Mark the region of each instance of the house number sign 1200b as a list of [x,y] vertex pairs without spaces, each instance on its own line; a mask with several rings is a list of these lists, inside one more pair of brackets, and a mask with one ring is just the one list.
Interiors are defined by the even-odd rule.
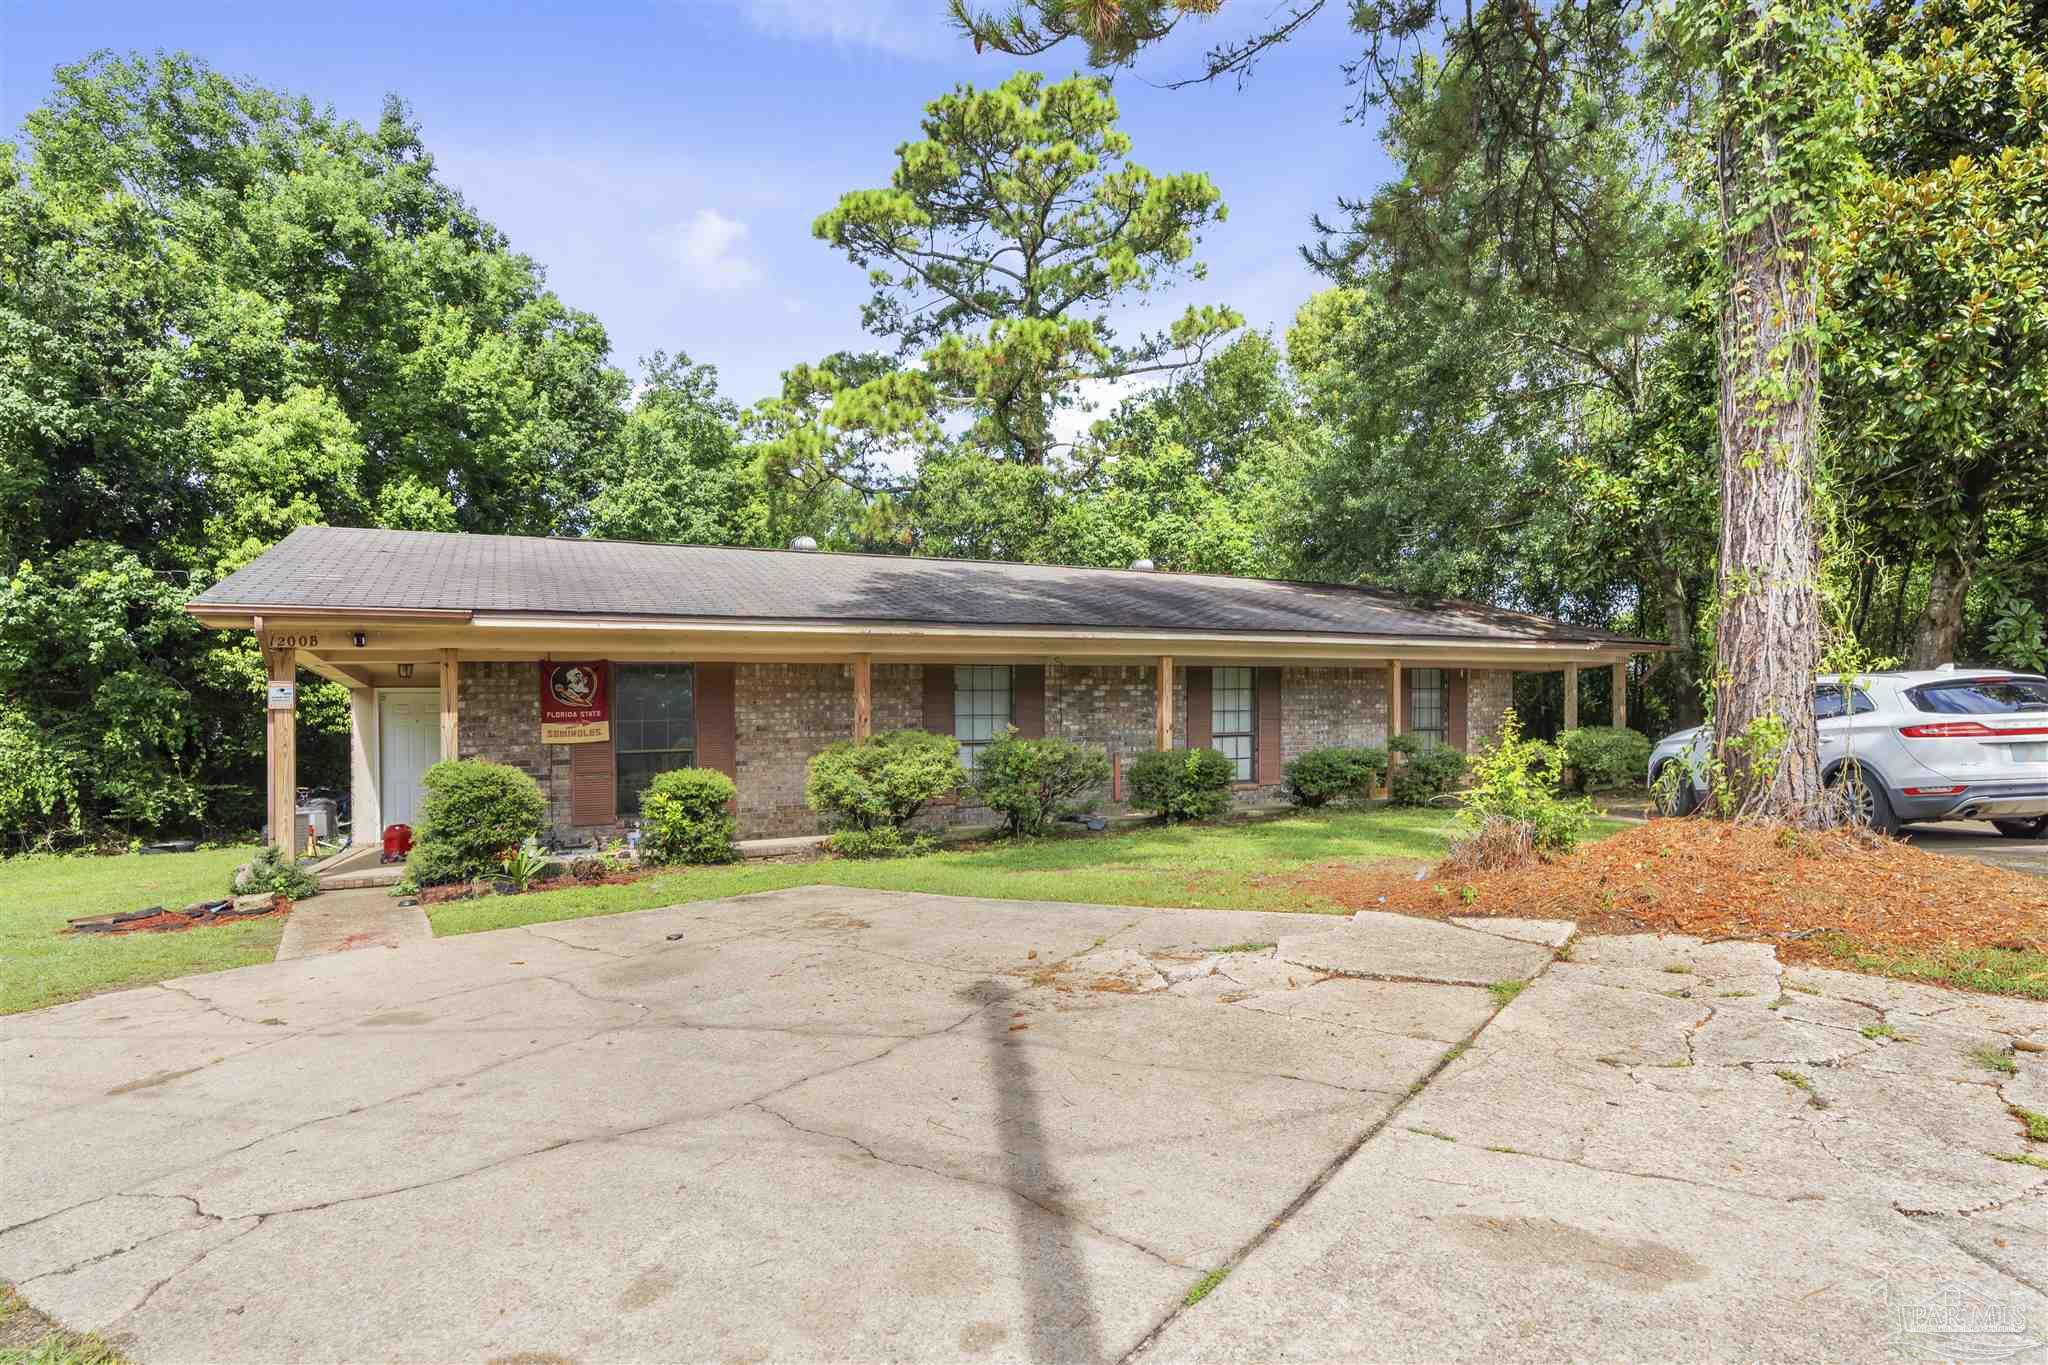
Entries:
[[319,636],[311,634],[305,635],[269,635],[268,647],[272,649],[311,649],[319,647]]

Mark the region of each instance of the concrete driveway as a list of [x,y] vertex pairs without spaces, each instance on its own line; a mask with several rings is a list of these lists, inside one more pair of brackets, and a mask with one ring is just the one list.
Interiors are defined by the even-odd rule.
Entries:
[[[1899,1302],[1961,1291],[2048,1328],[2048,1170],[1989,1157],[2027,1150],[2008,1104],[2048,1110],[2043,1053],[2010,1051],[2015,1038],[2048,1042],[2048,1011],[1818,972],[1782,973],[1766,948],[1648,939],[1594,940],[1553,962],[1565,925],[1301,917],[1007,902],[811,889],[279,963],[136,990],[0,1021],[0,1275],[68,1325],[107,1332],[143,1361],[1107,1360],[1749,1356],[1843,1358],[1883,1349]],[[1534,980],[1502,1011],[1485,984]],[[2017,1062],[2010,1075],[1968,1061],[1974,1047]],[[1188,1291],[1223,1268],[1231,1275],[1193,1307]]]
[[1908,842],[1927,851],[1966,857],[2012,871],[2048,877],[2048,839],[2015,839],[2002,836],[1987,822],[1956,821],[1907,827],[1903,836]]

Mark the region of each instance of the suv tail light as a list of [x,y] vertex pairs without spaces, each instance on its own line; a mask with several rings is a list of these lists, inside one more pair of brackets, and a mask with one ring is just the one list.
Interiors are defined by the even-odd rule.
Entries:
[[1934,787],[1907,787],[1902,789],[1903,794],[1911,797],[1951,796],[1960,794],[1967,790],[1967,785],[1954,785]]
[[1903,738],[1980,738],[1985,737],[2004,738],[2037,735],[2048,735],[2048,725],[1992,727],[1973,720],[1922,723],[1904,727],[1898,731]]
[[1948,738],[1993,736],[1998,732],[1978,721],[1948,721],[1919,724],[1903,727],[1899,732],[1902,737],[1913,738]]

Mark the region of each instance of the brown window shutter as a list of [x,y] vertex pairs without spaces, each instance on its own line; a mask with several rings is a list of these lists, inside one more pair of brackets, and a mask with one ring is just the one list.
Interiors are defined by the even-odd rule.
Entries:
[[1207,667],[1191,667],[1184,670],[1186,693],[1185,698],[1187,745],[1190,749],[1211,747],[1213,739],[1212,670]]
[[952,736],[956,733],[954,710],[955,675],[953,666],[926,664],[923,669],[923,728],[930,733]]
[[1254,722],[1256,729],[1254,772],[1254,781],[1271,784],[1281,781],[1282,670],[1276,666],[1255,670],[1255,709]]
[[608,739],[602,742],[582,743],[571,746],[570,781],[570,823],[575,826],[596,826],[617,823],[616,769],[613,742]]
[[1039,739],[1045,736],[1045,670],[1043,665],[1017,665],[1012,669],[1012,689],[1013,723],[1021,739]]
[[1468,671],[1463,669],[1446,670],[1444,689],[1446,716],[1446,736],[1448,745],[1463,752],[1468,748]]
[[695,671],[695,698],[697,741],[696,765],[715,770],[737,779],[736,753],[735,665],[727,663],[697,664]]

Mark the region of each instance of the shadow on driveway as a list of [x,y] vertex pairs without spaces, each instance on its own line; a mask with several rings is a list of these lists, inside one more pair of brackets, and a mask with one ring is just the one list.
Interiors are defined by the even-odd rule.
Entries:
[[1926,851],[1968,858],[2010,871],[2048,877],[2048,838],[2021,839],[2001,836],[1987,823],[1961,821],[1910,826],[1903,832],[1907,842]]
[[1037,1362],[1101,1359],[1100,1331],[1087,1266],[1074,1237],[1074,1224],[1060,1213],[1058,1202],[1067,1194],[1050,1150],[1037,1075],[1026,1048],[1017,1045],[1010,1029],[1011,1012],[1000,1007],[1016,994],[1009,985],[991,978],[961,992],[963,998],[988,1002],[980,1017],[996,1099],[996,1138],[1002,1154],[1005,1183],[1013,1191],[1046,1190],[1053,1219],[1034,1217],[1021,1193],[1014,1196],[1012,1226],[1019,1278],[1028,1301],[1030,1358]]

